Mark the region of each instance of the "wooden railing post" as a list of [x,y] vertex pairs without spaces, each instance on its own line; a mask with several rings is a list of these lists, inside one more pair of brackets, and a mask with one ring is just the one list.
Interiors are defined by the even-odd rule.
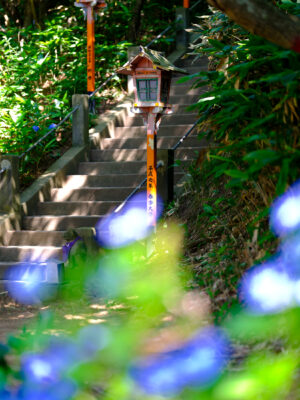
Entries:
[[177,7],[176,10],[177,29],[176,38],[176,50],[180,50],[188,48],[189,42],[189,33],[184,30],[189,27],[190,21],[190,13],[189,8],[181,7]]
[[0,155],[0,170],[5,170],[5,172],[0,175],[0,213],[8,213],[12,210],[17,211],[20,205],[19,190],[19,157],[16,155]]
[[166,204],[172,201],[174,196],[174,149],[157,149],[157,162],[158,166],[157,171],[157,192],[159,196],[163,201]]
[[72,106],[74,107],[80,105],[79,109],[73,114],[72,127],[72,146],[76,147],[85,146],[89,144],[89,96],[84,94],[74,94],[72,97]]

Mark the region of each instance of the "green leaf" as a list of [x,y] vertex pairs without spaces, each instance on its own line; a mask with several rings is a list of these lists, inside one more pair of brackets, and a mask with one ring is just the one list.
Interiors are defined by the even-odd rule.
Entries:
[[224,173],[229,176],[233,178],[236,178],[241,180],[244,181],[248,179],[248,175],[247,173],[236,169],[235,170],[229,169],[231,170],[225,170]]
[[278,196],[282,194],[286,189],[288,181],[289,170],[290,168],[291,159],[284,159],[282,164],[279,176],[276,187],[276,195]]
[[243,157],[243,160],[248,162],[257,161],[264,163],[274,161],[280,158],[280,154],[277,152],[273,150],[269,149],[261,149],[263,150],[258,150],[251,152],[247,154]]

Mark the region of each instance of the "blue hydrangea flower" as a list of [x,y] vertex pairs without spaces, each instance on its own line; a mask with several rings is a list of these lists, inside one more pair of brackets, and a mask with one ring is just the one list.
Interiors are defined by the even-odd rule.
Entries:
[[245,274],[241,282],[239,291],[240,299],[246,305],[247,310],[255,314],[265,314],[281,312],[293,305],[294,299],[294,283],[281,259],[277,258],[252,268]]
[[[96,232],[97,240],[103,247],[112,248],[118,248],[145,238],[153,231],[153,227],[149,223],[149,219],[146,208],[147,192],[139,193],[131,198],[119,212],[115,212],[104,218],[96,225]],[[162,212],[162,203],[158,197],[157,206],[157,219],[159,218]]]
[[284,236],[294,232],[300,228],[300,182],[298,182],[292,186],[281,196],[275,200],[271,208],[270,217],[270,226],[274,233],[279,236]]
[[56,128],[57,124],[53,123],[51,123],[48,128],[50,130]]
[[163,353],[138,361],[132,368],[130,372],[131,376],[138,385],[149,395],[172,396],[181,392],[184,388],[189,386],[200,387],[205,387],[212,384],[219,376],[227,364],[230,354],[230,346],[229,342],[222,331],[215,327],[208,327],[201,331],[188,341],[179,349]]
[[39,304],[43,301],[52,298],[57,292],[57,284],[53,283],[54,282],[49,283],[48,279],[55,272],[57,272],[57,264],[49,262],[49,263],[28,262],[13,266],[5,273],[5,286],[10,295],[17,301],[24,304]]

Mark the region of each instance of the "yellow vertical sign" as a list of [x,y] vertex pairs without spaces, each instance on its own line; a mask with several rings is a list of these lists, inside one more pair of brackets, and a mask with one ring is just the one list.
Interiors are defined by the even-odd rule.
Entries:
[[156,125],[156,114],[148,113],[147,128],[147,208],[148,224],[154,227],[156,226],[157,212],[157,172],[156,165],[157,161],[156,150],[156,142],[157,138]]

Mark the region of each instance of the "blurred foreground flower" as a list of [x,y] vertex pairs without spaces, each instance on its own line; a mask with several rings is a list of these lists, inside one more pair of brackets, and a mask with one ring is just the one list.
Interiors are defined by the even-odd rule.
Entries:
[[240,288],[240,298],[250,312],[257,314],[263,314],[280,312],[293,305],[294,297],[294,284],[284,267],[278,259],[273,260],[252,268],[247,272],[242,280]]
[[[143,239],[152,233],[153,227],[149,225],[146,207],[146,192],[139,193],[131,198],[123,207],[119,212],[114,212],[100,221],[96,226],[97,234],[97,239],[100,245],[109,248],[116,248],[124,246],[139,240]],[[162,203],[158,198],[158,207],[157,218],[159,218],[162,212]]]
[[45,263],[29,262],[25,262],[19,265],[15,265],[8,270],[5,276],[5,286],[10,295],[17,301],[24,304],[38,304],[53,297],[57,294],[59,279],[59,264],[50,261]]
[[40,127],[35,125],[31,128],[36,132],[38,132],[40,129]]
[[283,236],[293,232],[300,228],[300,182],[295,182],[297,183],[289,188],[287,192],[275,200],[271,208],[270,219],[270,225],[275,234],[279,236]]
[[228,361],[230,354],[230,346],[229,342],[222,331],[215,327],[209,327],[202,330],[190,340],[184,343],[182,347],[176,350],[162,353],[156,356],[138,361],[131,370],[131,375],[134,380],[147,394],[152,395],[172,396],[180,392],[187,386],[201,387],[205,387],[212,384],[219,376],[224,369]]

